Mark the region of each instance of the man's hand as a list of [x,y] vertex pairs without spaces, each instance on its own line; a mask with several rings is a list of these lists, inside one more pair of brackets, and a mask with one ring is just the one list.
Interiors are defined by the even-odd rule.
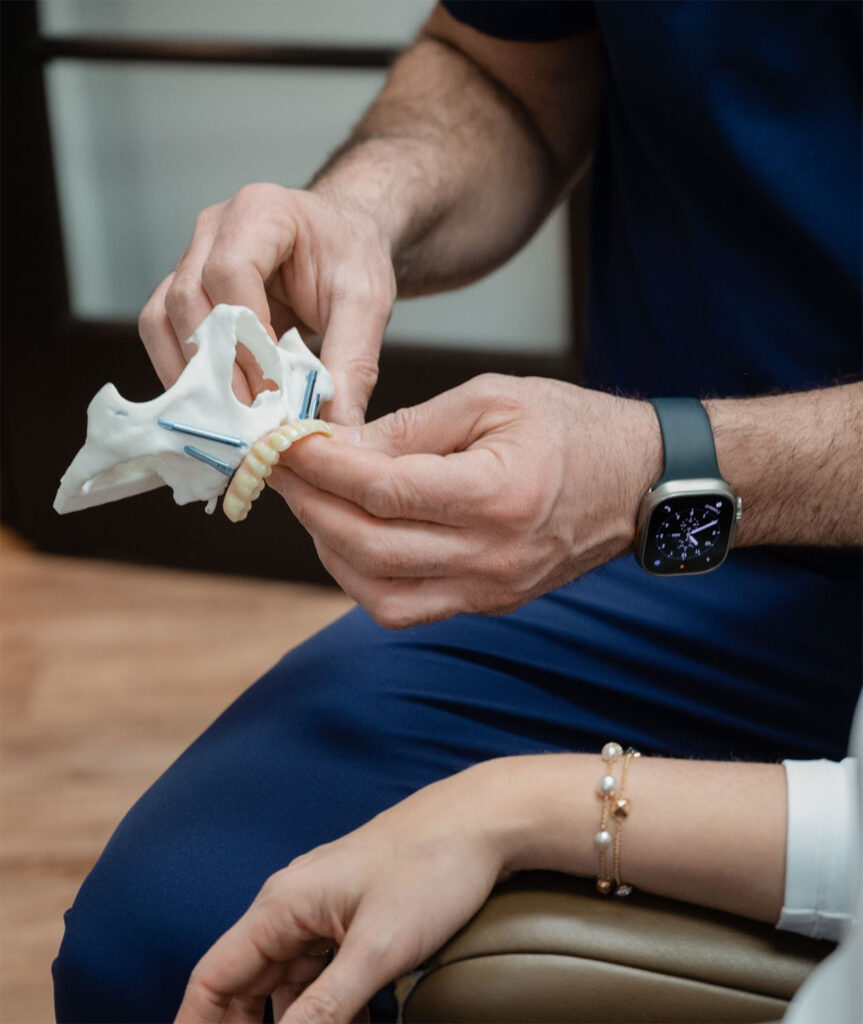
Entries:
[[[217,302],[250,306],[274,338],[294,325],[323,335],[321,358],[334,378],[335,400],[322,414],[336,423],[360,424],[376,380],[380,345],[398,288],[400,295],[428,294],[469,283],[503,263],[529,238],[581,170],[591,150],[602,100],[602,51],[597,32],[545,44],[491,40],[436,7],[416,43],[394,64],[384,88],[351,135],[304,192],[269,184],[249,184],[228,201],[206,209],[198,217],[191,243],[172,274],[157,288],[140,317],[140,334],[163,384],[171,385],[193,353],[184,343]],[[264,386],[257,365],[240,351],[234,389],[244,399]]]
[[658,423],[651,406],[551,380],[485,375],[419,406],[398,411],[358,430],[351,443],[312,439],[290,451],[269,479],[313,537],[322,563],[342,587],[385,627],[400,628],[465,612],[504,613],[628,550],[633,544],[637,509],[642,495],[661,473],[662,457]]
[[[381,988],[428,957],[478,910],[501,875],[504,853],[501,835],[509,823],[493,820],[486,779],[490,774],[479,766],[425,788],[343,838],[313,850],[270,878],[244,916],[211,948],[192,973],[177,1019],[177,1023],[261,1022],[267,996],[272,995],[276,1020],[309,1024],[345,1024],[357,1018],[367,1000]],[[319,955],[322,947],[340,947],[331,965]]]
[[[198,217],[190,245],[171,274],[158,287],[142,312],[138,326],[147,351],[165,387],[170,386],[194,353],[184,343],[218,302],[250,306],[274,339],[295,325],[323,335],[321,358],[333,376],[336,397],[325,415],[337,423],[362,424],[368,399],[377,380],[378,354],[397,290],[389,248],[370,216],[342,202],[272,184],[255,184],[241,189],[232,199],[204,210]],[[246,379],[238,375],[239,390],[258,391],[262,383],[256,362],[244,361],[242,349],[237,357]]]

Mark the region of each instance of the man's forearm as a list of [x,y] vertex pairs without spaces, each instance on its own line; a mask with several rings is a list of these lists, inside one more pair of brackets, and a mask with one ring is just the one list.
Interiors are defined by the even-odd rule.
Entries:
[[736,543],[743,546],[766,544],[798,544],[850,546],[863,544],[863,382],[811,391],[752,399],[720,399],[704,401],[713,427],[720,470],[743,499],[743,515]]
[[400,295],[417,294],[461,286],[504,260],[523,243],[547,213],[554,198],[553,175],[544,149],[524,116],[509,97],[463,55],[437,40],[424,39],[398,60],[383,91],[354,132],[313,183],[313,190],[360,203],[375,219],[390,242]]
[[[531,93],[530,76],[504,83],[494,69],[505,66],[506,55],[493,50],[485,67],[460,45],[466,33],[443,11],[434,14],[419,41],[397,61],[381,94],[345,143],[312,181],[312,190],[357,205],[372,215],[390,246],[401,295],[419,294],[459,286],[484,274],[507,259],[526,241],[552,207],[571,173],[572,164],[584,159],[589,149],[598,97],[589,44],[580,44],[585,53],[584,113],[574,114],[582,129],[573,131],[571,124],[547,124],[531,109],[539,106],[541,96]],[[561,149],[555,138],[568,132],[576,139]],[[541,61],[539,52],[522,59]],[[467,45],[475,42],[468,32]]]

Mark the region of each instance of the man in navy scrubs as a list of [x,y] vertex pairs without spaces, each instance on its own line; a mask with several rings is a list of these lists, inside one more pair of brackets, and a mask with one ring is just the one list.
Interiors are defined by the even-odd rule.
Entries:
[[[121,824],[70,912],[55,975],[60,1021],[158,1021],[173,1016],[194,962],[246,908],[265,879],[293,857],[356,826],[419,787],[482,759],[531,751],[598,750],[611,735],[652,754],[760,760],[843,756],[861,675],[860,604],[861,481],[860,292],[860,7],[853,3],[441,3],[360,125],[305,192],[254,184],[200,216],[191,245],[141,315],[141,335],[165,384],[176,378],[186,358],[179,343],[218,301],[250,305],[277,333],[298,321],[319,332],[338,393],[327,418],[343,425],[341,444],[311,438],[271,480],[311,533],[325,566],[362,607],[289,655],[233,705],[147,793]],[[457,287],[496,267],[524,244],[593,154],[589,335],[584,384],[486,376],[413,409],[361,427],[376,376],[378,349],[395,297]]]

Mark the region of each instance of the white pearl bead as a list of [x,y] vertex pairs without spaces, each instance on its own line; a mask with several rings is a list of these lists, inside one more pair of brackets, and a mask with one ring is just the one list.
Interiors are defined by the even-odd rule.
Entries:
[[597,787],[600,794],[607,796],[612,794],[616,791],[617,782],[614,776],[609,774],[601,776]]
[[610,742],[605,744],[602,750],[602,758],[608,760],[613,760],[623,755],[623,749],[618,743]]
[[594,839],[595,844],[601,849],[605,849],[611,845],[613,838],[610,832],[606,830],[601,830],[595,834]]

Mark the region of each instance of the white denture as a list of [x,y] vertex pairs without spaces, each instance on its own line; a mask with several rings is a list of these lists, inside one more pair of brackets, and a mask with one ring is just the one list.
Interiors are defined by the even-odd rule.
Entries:
[[245,519],[252,504],[262,491],[265,479],[271,474],[273,465],[278,461],[279,454],[296,442],[314,433],[332,435],[331,427],[323,421],[304,419],[285,424],[255,444],[250,454],[246,456],[230,483],[222,505],[223,510],[228,519],[236,523]]
[[[164,485],[170,486],[177,504],[204,500],[210,513],[239,466],[251,458],[249,499],[273,464],[258,444],[262,437],[266,442],[279,425],[296,419],[297,437],[310,432],[330,433],[327,425],[302,418],[333,397],[332,378],[321,362],[306,348],[297,330],[288,331],[275,345],[251,309],[219,304],[186,342],[198,348],[176,382],[158,398],[142,403],[128,402],[111,383],[102,387],[88,406],[86,441],[62,477],[54,504],[57,512],[68,513],[139,494]],[[277,388],[260,392],[249,407],[234,396],[232,381],[237,342],[242,343],[257,360],[266,379]],[[264,444],[276,457],[283,448]],[[279,437],[289,445],[290,433]]]

